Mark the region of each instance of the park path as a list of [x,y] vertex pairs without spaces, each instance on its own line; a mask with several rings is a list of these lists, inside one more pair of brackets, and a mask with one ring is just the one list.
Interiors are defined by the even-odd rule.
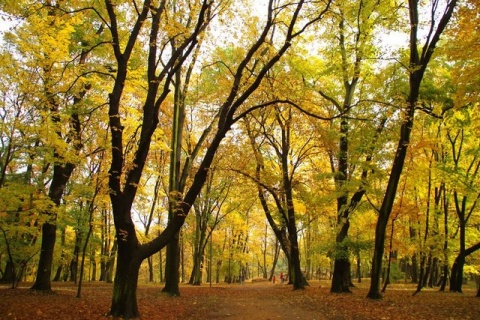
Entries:
[[211,296],[213,306],[208,313],[208,319],[222,319],[237,320],[244,319],[248,320],[287,319],[291,320],[296,319],[312,320],[316,319],[320,319],[318,312],[306,309],[295,302],[296,299],[288,299],[292,292],[291,286],[283,284],[274,284],[262,282],[257,284],[239,285],[231,286],[227,288],[218,288],[218,295]]

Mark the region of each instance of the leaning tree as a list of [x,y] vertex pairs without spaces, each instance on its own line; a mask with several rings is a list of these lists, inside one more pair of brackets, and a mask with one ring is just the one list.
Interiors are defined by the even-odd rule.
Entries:
[[410,136],[413,128],[415,111],[418,107],[420,86],[424,77],[425,72],[429,63],[432,59],[436,47],[444,30],[447,26],[452,16],[457,4],[457,0],[451,0],[447,1],[444,7],[440,6],[437,0],[431,1],[430,18],[430,23],[424,41],[423,46],[420,51],[418,46],[419,42],[421,27],[419,2],[416,0],[409,0],[410,33],[409,44],[409,64],[407,68],[409,83],[408,95],[405,102],[405,106],[402,110],[402,122],[400,130],[400,135],[393,161],[388,182],[379,212],[375,230],[375,235],[374,254],[372,259],[371,282],[367,297],[373,299],[381,299],[380,286],[380,279],[382,271],[382,264],[386,233],[386,229],[392,210],[399,181],[401,176],[410,140]]

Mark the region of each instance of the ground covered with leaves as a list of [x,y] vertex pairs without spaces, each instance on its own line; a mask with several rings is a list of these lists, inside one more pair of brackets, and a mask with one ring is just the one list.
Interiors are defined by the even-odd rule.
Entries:
[[[480,298],[476,298],[474,288],[467,288],[463,294],[444,292],[439,292],[435,289],[426,289],[413,297],[414,285],[390,285],[382,300],[376,301],[366,299],[368,284],[363,283],[352,289],[353,294],[330,294],[328,281],[312,281],[307,290],[293,291],[289,285],[264,282],[228,285],[181,286],[181,297],[169,297],[161,293],[162,285],[140,285],[138,292],[138,304],[143,319],[248,319],[252,320],[273,319],[408,319],[480,319]],[[87,283],[82,287],[82,298],[76,298],[77,287],[70,283],[53,283],[54,294],[41,294],[28,289],[29,284],[22,284],[18,289],[11,289],[7,286],[0,286],[0,319],[107,319],[113,285],[102,283]]]

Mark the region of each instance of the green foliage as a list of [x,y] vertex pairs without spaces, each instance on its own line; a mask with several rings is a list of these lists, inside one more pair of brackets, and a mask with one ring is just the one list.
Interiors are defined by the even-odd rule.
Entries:
[[399,263],[393,262],[395,263],[391,263],[390,267],[390,271],[389,278],[390,276],[390,281],[395,283],[396,282],[400,282],[398,281],[404,280],[405,276],[404,272],[402,271],[401,270]]
[[343,241],[339,243],[335,242],[328,243],[322,246],[318,247],[319,252],[326,253],[329,258],[333,259],[349,259],[351,255],[358,252],[371,250],[373,247],[373,240],[353,240],[348,237]]

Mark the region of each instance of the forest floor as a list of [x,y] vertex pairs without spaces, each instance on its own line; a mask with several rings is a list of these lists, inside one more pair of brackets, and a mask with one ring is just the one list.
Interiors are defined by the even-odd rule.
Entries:
[[[368,287],[367,281],[356,285],[351,294],[330,294],[329,289],[329,281],[311,281],[310,286],[303,290],[292,290],[290,285],[260,281],[242,284],[227,284],[195,286],[181,285],[181,297],[169,297],[161,293],[162,285],[140,285],[138,291],[138,305],[143,319],[193,319],[197,320],[212,319],[226,319],[230,320],[245,319],[251,320],[282,319],[294,320],[333,319],[337,320],[346,319],[430,319],[480,319],[480,298],[475,297],[476,292],[473,286],[465,289],[463,294],[444,292],[440,292],[436,289],[425,289],[415,296],[411,296],[416,287],[411,284],[390,284],[382,300],[373,301],[366,298]],[[109,309],[112,290],[112,284],[88,282],[82,286],[82,298],[76,299],[77,288],[71,283],[53,283],[54,294],[40,294],[28,289],[32,284],[21,284],[16,290],[4,285],[0,286],[0,319],[109,319],[106,315]]]

